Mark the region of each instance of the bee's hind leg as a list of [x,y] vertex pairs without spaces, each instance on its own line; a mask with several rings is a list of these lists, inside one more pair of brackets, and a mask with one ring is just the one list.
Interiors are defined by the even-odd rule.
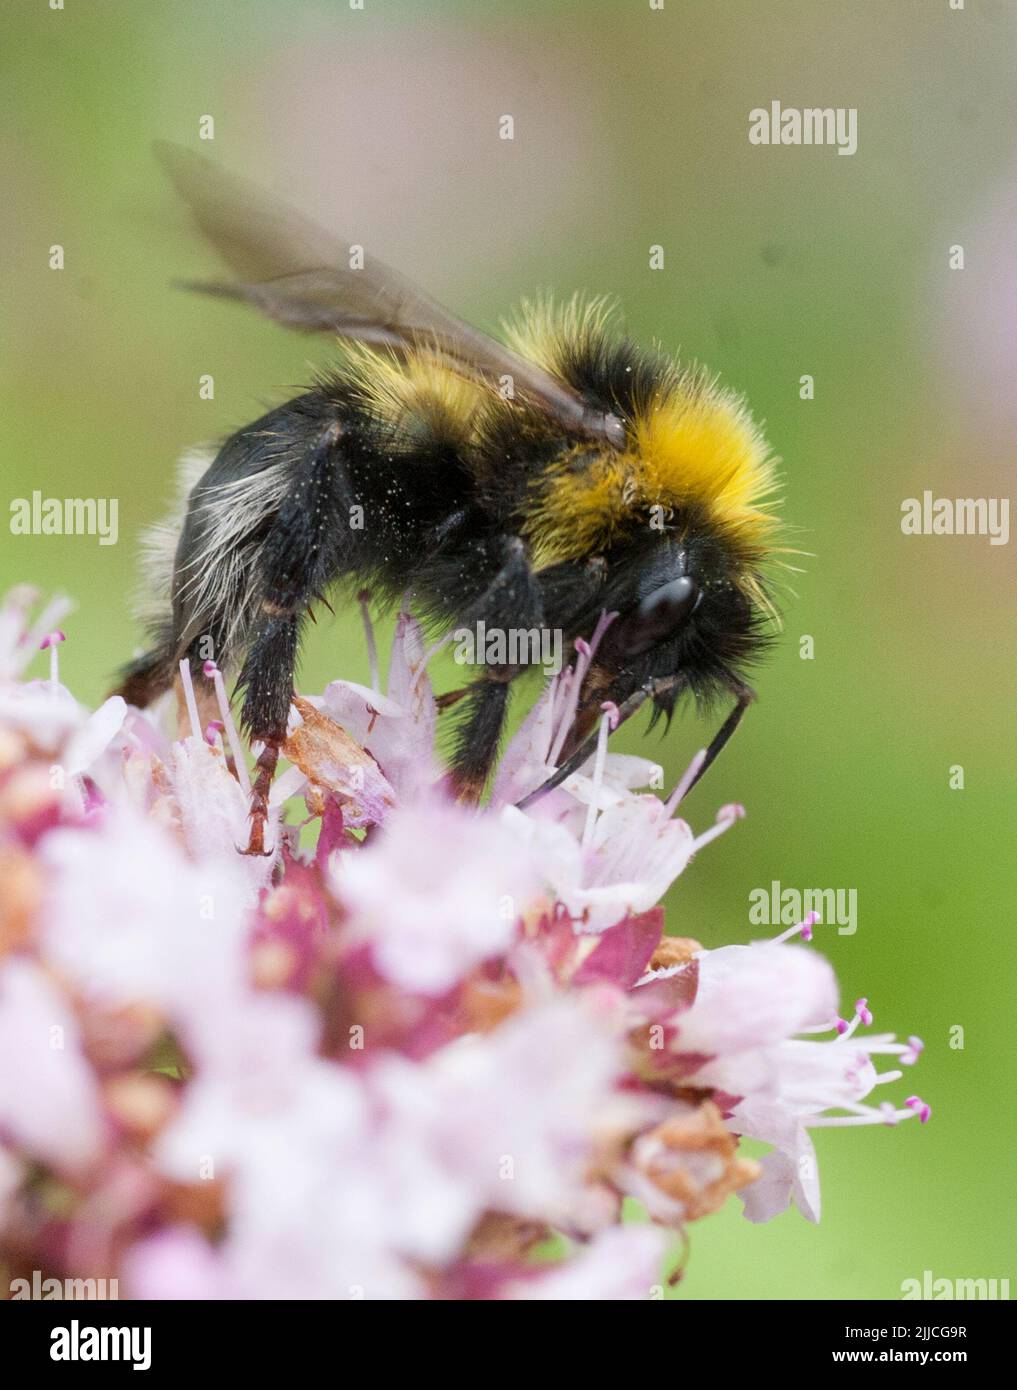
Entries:
[[280,742],[275,739],[264,739],[255,767],[255,779],[252,787],[250,816],[251,826],[248,843],[241,853],[252,856],[269,856],[275,849],[266,850],[264,845],[265,829],[268,816],[270,791],[280,752]]
[[287,736],[287,722],[293,694],[293,678],[299,633],[297,618],[266,611],[248,652],[238,683],[245,691],[242,723],[252,741],[262,745],[256,764],[251,796],[249,841],[243,853],[250,855],[268,855],[274,850],[265,848],[265,828],[268,817],[270,791],[281,748]]
[[242,722],[251,739],[261,743],[251,801],[251,827],[246,854],[267,855],[264,843],[271,785],[281,746],[285,744],[301,624],[311,603],[323,594],[339,571],[344,559],[336,538],[342,536],[346,495],[342,462],[337,449],[342,431],[338,422],[332,421],[316,437],[306,456],[294,470],[287,497],[280,506],[262,542],[256,564],[256,583],[261,595],[259,611],[246,641],[246,657],[238,683],[244,694]]

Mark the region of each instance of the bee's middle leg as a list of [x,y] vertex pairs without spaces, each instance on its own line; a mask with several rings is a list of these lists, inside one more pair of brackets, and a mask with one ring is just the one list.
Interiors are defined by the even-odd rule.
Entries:
[[[471,804],[479,800],[497,756],[507,712],[510,684],[521,671],[520,666],[488,665],[472,684],[454,694],[455,701],[461,704],[451,771],[451,786],[458,800]],[[512,629],[540,633],[545,623],[539,585],[530,564],[527,548],[519,536],[511,536],[489,546],[478,576],[477,591],[459,619],[461,627],[482,623],[488,634],[500,633],[506,640]]]
[[479,677],[464,693],[462,702],[467,711],[456,729],[456,742],[451,771],[452,790],[458,800],[465,803],[476,803],[482,794],[497,755],[506,717],[511,675],[499,673]]

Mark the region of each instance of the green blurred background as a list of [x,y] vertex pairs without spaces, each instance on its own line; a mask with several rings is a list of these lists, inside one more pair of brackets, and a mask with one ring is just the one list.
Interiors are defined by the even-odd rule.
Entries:
[[[748,892],[771,883],[858,890],[858,933],[817,932],[843,983],[843,1006],[866,993],[880,1026],[923,1035],[928,1050],[910,1081],[935,1107],[931,1125],[818,1133],[825,1213],[818,1231],[792,1212],[762,1228],[743,1222],[739,1202],[695,1228],[682,1298],[897,1298],[907,1277],[1012,1277],[1013,920],[1013,549],[981,538],[901,536],[900,501],[909,496],[1008,496],[1017,423],[1011,356],[1017,321],[1016,13],[1000,0],[947,1],[681,0],[543,0],[537,4],[318,0],[178,0],[174,3],[8,0],[3,17],[3,473],[6,496],[117,496],[121,542],[105,549],[89,538],[4,537],[0,578],[64,590],[78,601],[62,656],[65,680],[90,703],[141,639],[129,612],[138,532],[166,507],[180,450],[234,429],[302,383],[330,351],[230,307],[173,292],[169,279],[211,269],[209,254],[186,234],[149,151],[153,137],[196,145],[201,116],[215,117],[209,152],[394,261],[464,315],[489,326],[534,287],[617,293],[630,330],[703,360],[746,395],[785,462],[787,516],[806,559],[785,602],[785,629],[743,732],[687,806],[700,828],[726,800],[744,801],[749,818],[699,859],[670,896],[669,928],[713,944],[751,939]],[[750,146],[747,112],[771,102],[858,108],[858,152]],[[305,690],[368,670],[358,621],[342,613],[313,631],[300,676]],[[663,743],[628,730],[619,745],[663,759],[671,779],[706,735],[686,722]],[[515,141],[498,140],[500,115],[515,116]],[[52,244],[65,246],[66,269],[47,268]],[[665,269],[649,270],[649,245],[665,247]],[[214,375],[215,400],[198,399],[201,374]],[[952,244],[965,246],[966,269],[948,269]],[[798,398],[804,373],[815,376],[815,400]],[[949,789],[954,764],[964,766],[964,790]],[[802,636],[814,637],[815,659],[799,658]]]

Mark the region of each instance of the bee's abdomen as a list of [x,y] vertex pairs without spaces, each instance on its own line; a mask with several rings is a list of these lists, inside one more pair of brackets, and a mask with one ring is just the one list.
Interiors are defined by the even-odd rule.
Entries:
[[345,485],[341,423],[312,394],[286,404],[229,438],[191,493],[175,559],[173,586],[174,629],[178,651],[232,660],[266,604],[281,611],[295,605],[309,583],[316,591],[342,560],[346,518],[342,511]]

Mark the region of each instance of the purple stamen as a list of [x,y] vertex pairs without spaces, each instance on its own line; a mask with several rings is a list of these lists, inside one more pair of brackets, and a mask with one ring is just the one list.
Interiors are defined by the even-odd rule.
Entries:
[[707,749],[699,750],[694,756],[664,806],[665,817],[670,818],[688,792],[700,769],[706,757]]
[[201,739],[201,730],[189,661],[185,659],[179,663],[180,676],[193,737],[197,739]]
[[908,1039],[908,1049],[901,1054],[901,1059],[904,1064],[909,1065],[915,1065],[924,1049],[924,1043],[921,1038],[911,1035]]
[[[66,598],[59,597],[47,604],[27,633],[22,634],[17,641],[18,650],[11,665],[11,674],[19,676],[42,645],[44,637],[55,630],[56,625],[70,610],[72,606]],[[28,609],[36,602],[38,594],[27,586],[20,586],[14,593],[13,599],[5,605],[5,612],[19,614],[21,618],[27,618]]]
[[921,1124],[927,1123],[931,1116],[931,1107],[918,1096],[914,1095],[906,1099],[905,1104],[917,1114]]
[[593,776],[591,797],[588,806],[582,841],[582,850],[588,849],[592,841],[596,824],[598,807],[597,802],[601,788],[606,760],[608,737],[612,726],[611,721],[610,702],[606,702],[605,709],[599,729]]
[[209,675],[207,668],[211,666],[211,678],[214,683],[215,691],[223,726],[235,767],[238,780],[245,794],[250,795],[251,784],[243,753],[243,747],[233,719],[222,673],[214,662],[206,662],[205,673]]
[[454,634],[451,630],[424,652],[419,665],[414,671],[409,694],[409,699],[415,699],[422,680],[426,674],[429,663],[444,647],[450,643]]
[[41,650],[50,649],[50,685],[55,689],[59,683],[59,665],[57,651],[58,645],[66,640],[63,630],[55,629],[42,638],[39,644]]
[[568,708],[568,718],[559,733],[561,743],[571,727],[580,696],[583,683],[605,634],[611,625],[618,616],[617,612],[602,612],[595,626],[592,636],[588,642],[581,638],[576,639],[575,645],[579,655],[575,665],[575,678],[573,684],[573,697]]
[[[791,939],[800,934],[805,942],[811,941],[813,936],[812,928],[813,924],[819,921],[819,914],[815,911],[808,913],[805,919],[774,938],[775,943],[782,943]],[[744,808],[737,808],[744,816]],[[827,1031],[827,1027],[825,1027],[819,1031]]]

